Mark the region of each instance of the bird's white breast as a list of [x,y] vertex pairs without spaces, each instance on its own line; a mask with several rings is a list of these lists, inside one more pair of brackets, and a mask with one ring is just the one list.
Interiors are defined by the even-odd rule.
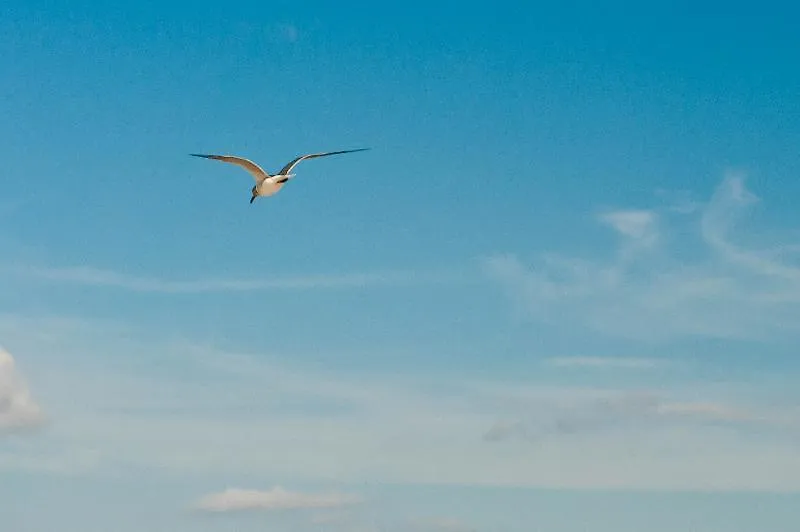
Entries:
[[271,180],[271,178],[263,181],[258,187],[259,195],[264,196],[270,196],[278,192],[282,188],[285,183],[277,183]]

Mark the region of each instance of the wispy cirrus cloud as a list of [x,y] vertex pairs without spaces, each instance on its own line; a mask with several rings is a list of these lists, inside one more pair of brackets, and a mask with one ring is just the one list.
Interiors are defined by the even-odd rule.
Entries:
[[[49,399],[59,399],[59,423],[47,433],[47,446],[36,449],[27,446],[0,450],[0,470],[46,468],[60,474],[123,468],[242,479],[269,478],[278,485],[329,483],[352,486],[373,483],[395,483],[566,488],[697,489],[758,489],[791,491],[800,489],[800,452],[791,434],[792,398],[776,402],[746,388],[708,390],[706,384],[636,394],[623,388],[598,388],[531,381],[531,375],[515,381],[474,380],[437,376],[433,387],[419,375],[325,371],[293,364],[294,357],[265,352],[245,353],[148,336],[141,339],[120,333],[107,321],[75,327],[44,319],[12,320],[7,328],[0,314],[0,333],[12,330],[14,348],[30,354],[30,373]],[[220,507],[279,505],[280,498],[269,490],[248,495],[236,490],[205,502]],[[491,428],[504,443],[487,442],[482,436]],[[59,331],[55,337],[37,338],[36,331]],[[88,351],[99,356],[81,361]],[[311,520],[315,512],[295,517]],[[58,346],[58,357],[49,354]]]
[[486,441],[501,441],[515,439],[539,442],[552,437],[584,434],[604,430],[624,429],[647,430],[660,426],[718,425],[723,424],[740,427],[761,426],[796,431],[800,428],[800,413],[792,411],[757,410],[723,403],[667,400],[652,392],[625,392],[567,404],[553,405],[546,409],[538,409],[531,405],[531,412],[538,412],[538,416],[496,422],[483,436]]
[[44,415],[41,408],[32,397],[26,384],[16,368],[14,358],[7,352],[0,347],[0,434],[37,427],[44,423]]
[[[609,259],[593,259],[549,255],[527,264],[515,254],[499,255],[488,259],[485,264],[488,274],[507,288],[512,298],[529,318],[550,324],[576,326],[607,336],[652,342],[692,337],[759,340],[797,338],[800,334],[800,265],[782,255],[798,243],[785,241],[776,249],[759,249],[736,244],[732,236],[735,223],[743,213],[757,203],[757,197],[746,188],[743,176],[730,174],[720,184],[710,199],[697,209],[635,210],[608,212],[600,216],[601,222],[613,228],[623,239]],[[676,230],[670,223],[689,220],[694,231]]]
[[454,274],[405,271],[393,271],[366,273],[281,276],[255,276],[241,279],[229,278],[206,278],[195,280],[182,280],[132,275],[111,270],[88,267],[27,267],[11,269],[15,274],[44,281],[66,283],[90,287],[103,287],[138,292],[173,294],[192,294],[218,292],[249,292],[254,291],[362,288],[377,286],[394,286],[443,283],[456,281],[460,278]]
[[638,242],[644,245],[654,245],[658,239],[657,216],[654,211],[646,210],[620,210],[605,212],[599,215],[599,220],[613,228],[623,236]]
[[267,491],[230,488],[222,492],[210,494],[202,498],[194,504],[193,508],[200,511],[217,512],[230,512],[260,510],[264,511],[279,510],[300,510],[336,508],[360,503],[364,500],[359,496],[352,494],[332,492],[328,493],[308,493],[288,491],[278,485]]

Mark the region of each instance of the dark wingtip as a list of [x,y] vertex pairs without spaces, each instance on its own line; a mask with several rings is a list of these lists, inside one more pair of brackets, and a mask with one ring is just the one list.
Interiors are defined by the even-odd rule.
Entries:
[[192,156],[206,158],[210,158],[213,156],[204,154],[197,154],[191,153],[188,155]]

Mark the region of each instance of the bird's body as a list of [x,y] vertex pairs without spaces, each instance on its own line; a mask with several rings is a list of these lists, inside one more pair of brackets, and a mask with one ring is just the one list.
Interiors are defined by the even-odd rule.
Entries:
[[271,196],[277,193],[286,183],[289,179],[293,178],[295,174],[291,174],[286,176],[271,176],[264,179],[259,183],[256,184],[257,196]]
[[271,196],[279,192],[287,182],[296,175],[290,172],[300,162],[306,159],[321,157],[338,154],[349,153],[368,150],[370,148],[360,148],[362,149],[345,150],[330,152],[308,154],[299,156],[288,163],[275,175],[270,175],[254,162],[244,158],[236,156],[225,155],[189,154],[193,156],[217,160],[237,165],[248,171],[253,177],[256,183],[251,190],[252,195],[250,201],[251,204],[258,196]]

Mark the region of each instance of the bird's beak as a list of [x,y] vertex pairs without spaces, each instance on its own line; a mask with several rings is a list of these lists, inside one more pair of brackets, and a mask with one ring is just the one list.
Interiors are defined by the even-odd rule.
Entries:
[[252,195],[249,203],[252,204],[256,197],[255,194],[253,197]]

